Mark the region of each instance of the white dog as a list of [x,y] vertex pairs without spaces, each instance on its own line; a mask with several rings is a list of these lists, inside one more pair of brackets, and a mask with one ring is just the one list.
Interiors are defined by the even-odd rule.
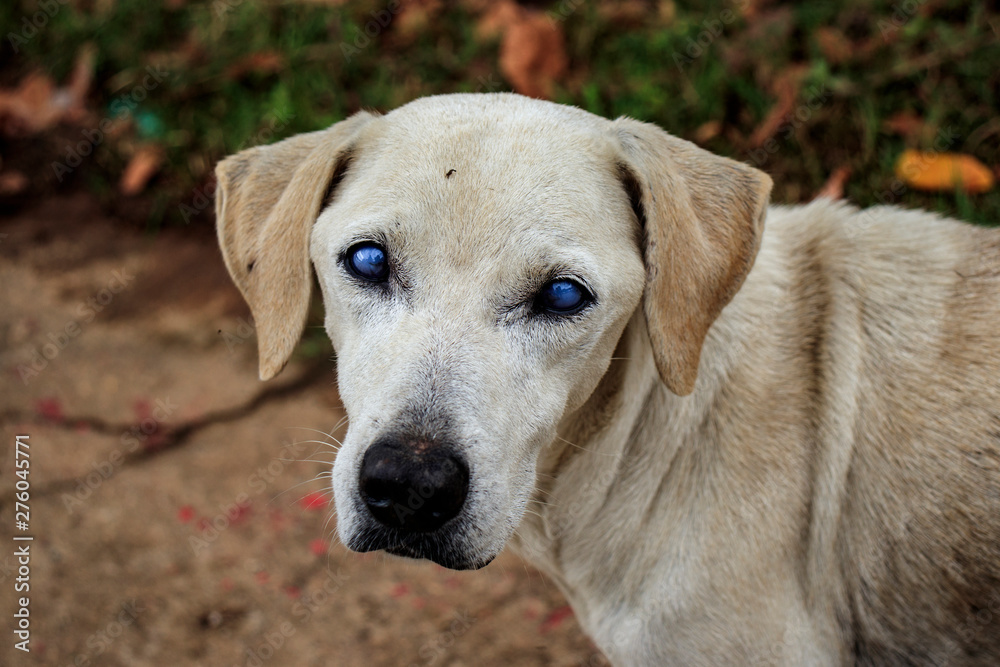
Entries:
[[262,379],[278,374],[302,334],[315,266],[326,307],[326,327],[337,353],[339,389],[351,423],[332,474],[340,536],[347,547],[429,559],[451,568],[481,568],[510,543],[561,585],[583,626],[615,663],[634,665],[1000,665],[1000,233],[889,206],[863,211],[823,199],[807,206],[767,208],[771,182],[765,174],[630,119],[606,120],[572,108],[507,94],[423,98],[383,116],[362,112],[328,129],[240,153],[219,164],[218,230],[225,261],[257,319]]

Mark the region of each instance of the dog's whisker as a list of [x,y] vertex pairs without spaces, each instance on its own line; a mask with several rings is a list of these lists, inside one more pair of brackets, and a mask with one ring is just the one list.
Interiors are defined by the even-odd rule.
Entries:
[[[288,429],[304,430],[309,431],[321,434],[329,438],[336,440],[336,439],[332,434],[322,430],[314,428],[309,427],[297,426],[289,426],[285,428]],[[337,427],[335,427],[331,430],[336,430]]]
[[[269,506],[280,497],[307,484],[319,481],[321,480],[318,475],[298,483],[276,494],[267,502],[265,506]],[[300,502],[310,495],[307,493],[299,498],[296,502]]]
[[618,455],[608,452],[598,452],[579,445],[568,440],[562,437],[557,434],[556,438],[565,443],[569,445],[579,449],[595,455],[609,457],[614,457]]
[[541,514],[533,510],[526,508],[522,511],[527,514],[531,514],[538,517],[539,519],[543,519],[544,521],[544,516]]
[[[308,440],[303,440],[294,442],[289,446],[294,447],[305,444],[317,444],[321,446],[321,448],[314,451],[322,451],[322,449],[330,449],[338,452],[341,446],[339,443],[331,443],[326,441],[311,439]],[[286,460],[296,460],[294,459],[283,459]]]
[[329,514],[324,524],[322,531],[325,534],[328,530],[339,542],[339,534],[335,528],[331,532],[330,528],[330,524],[337,516],[336,507],[331,505],[333,508]]
[[340,419],[329,432],[309,427],[297,426],[291,426],[285,428],[304,430],[310,431],[321,434],[339,443],[341,441],[332,434],[344,425],[343,424],[349,419],[346,415]]
[[321,445],[324,447],[332,449],[335,451],[339,451],[339,450],[342,445],[338,442],[336,444],[319,440],[311,439],[309,440],[304,440],[294,443],[295,445],[312,443]]
[[339,448],[332,448],[324,445],[324,446],[315,450],[308,455],[308,458],[300,459],[304,461],[312,457],[321,456],[331,456],[330,460],[324,462],[332,464],[339,452]]

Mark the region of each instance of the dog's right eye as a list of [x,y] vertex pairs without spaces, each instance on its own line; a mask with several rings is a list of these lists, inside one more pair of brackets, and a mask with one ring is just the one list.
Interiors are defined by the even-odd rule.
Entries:
[[351,247],[346,254],[346,264],[350,272],[360,279],[371,282],[383,282],[389,278],[389,265],[385,249],[376,243],[366,242]]

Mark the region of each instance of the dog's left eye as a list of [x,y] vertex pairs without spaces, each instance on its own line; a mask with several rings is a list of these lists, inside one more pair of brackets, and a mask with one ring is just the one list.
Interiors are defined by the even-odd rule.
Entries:
[[545,284],[536,296],[536,307],[539,311],[562,315],[569,315],[579,312],[593,301],[593,297],[587,289],[574,280],[568,279],[556,279]]
[[346,257],[346,263],[351,273],[364,280],[372,282],[384,282],[389,276],[389,265],[385,250],[380,245],[369,242],[364,242],[351,247],[348,251]]

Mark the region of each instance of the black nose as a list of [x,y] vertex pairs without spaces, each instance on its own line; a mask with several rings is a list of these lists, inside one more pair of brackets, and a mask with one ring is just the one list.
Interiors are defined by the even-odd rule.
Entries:
[[389,440],[378,442],[369,447],[362,460],[360,475],[360,490],[362,498],[374,518],[384,526],[408,533],[425,533],[435,531],[460,512],[467,495],[469,480],[468,468],[461,458],[444,446],[423,442],[405,443]]

